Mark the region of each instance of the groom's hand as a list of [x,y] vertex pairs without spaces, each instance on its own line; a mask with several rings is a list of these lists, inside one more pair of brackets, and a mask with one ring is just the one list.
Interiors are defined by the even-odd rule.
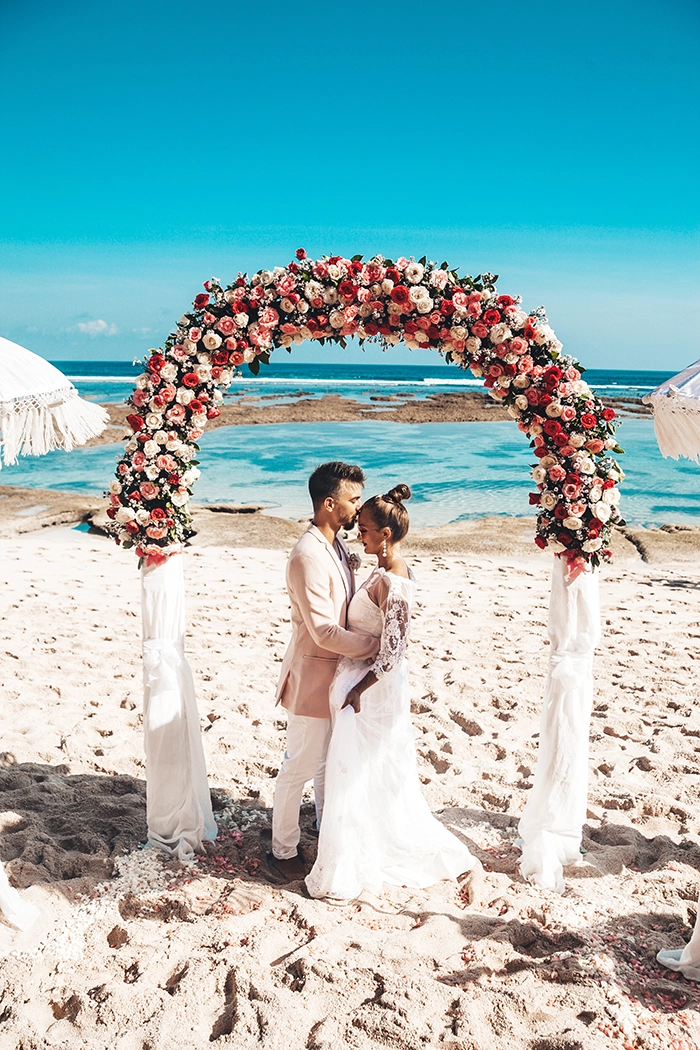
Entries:
[[359,713],[361,709],[361,693],[355,688],[350,690],[347,696],[342,709],[351,706],[356,713]]

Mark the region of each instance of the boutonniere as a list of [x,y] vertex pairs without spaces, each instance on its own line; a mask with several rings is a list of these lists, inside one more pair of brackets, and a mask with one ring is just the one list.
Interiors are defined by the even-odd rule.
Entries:
[[353,552],[348,554],[347,557],[348,564],[353,573],[355,573],[361,568],[362,564],[362,559],[358,554]]

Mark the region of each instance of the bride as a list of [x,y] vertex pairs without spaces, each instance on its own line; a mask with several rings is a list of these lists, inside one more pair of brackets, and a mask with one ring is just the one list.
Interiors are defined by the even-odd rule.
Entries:
[[408,669],[405,653],[416,582],[399,551],[400,542],[408,532],[409,520],[404,503],[411,495],[407,485],[398,485],[385,495],[375,496],[364,503],[359,516],[359,534],[366,553],[378,556],[378,565],[353,597],[348,614],[348,629],[381,636],[380,652],[368,671],[367,662],[342,658],[329,692],[333,727],[326,765],[325,801],[316,862],[305,881],[311,897],[354,898],[365,889],[378,894],[384,882],[419,889],[473,870],[478,864],[466,846],[433,817],[420,790],[410,712]]

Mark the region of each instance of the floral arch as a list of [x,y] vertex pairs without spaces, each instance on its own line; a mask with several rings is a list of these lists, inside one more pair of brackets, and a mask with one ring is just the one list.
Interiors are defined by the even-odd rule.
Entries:
[[276,348],[290,349],[308,339],[346,345],[346,336],[375,341],[386,347],[402,342],[410,348],[432,349],[479,378],[529,440],[538,463],[531,470],[537,489],[529,501],[538,508],[535,542],[541,549],[551,544],[578,570],[609,559],[612,526],[623,523],[618,510],[621,470],[609,453],[622,451],[615,440],[614,410],[603,405],[582,377],[583,367],[563,352],[542,308],[529,313],[520,309],[521,298],[497,293],[495,275],[461,276],[447,265],[419,260],[330,256],[313,262],[301,248],[289,265],[238,277],[228,288],[212,277],[160,349],[153,349],[129,402],[134,411],[127,418],[133,432],[111,482],[109,515],[118,541],[153,565],[180,551],[192,528],[188,505],[197,477],[198,441],[235,375],[235,369],[244,364],[256,375]]

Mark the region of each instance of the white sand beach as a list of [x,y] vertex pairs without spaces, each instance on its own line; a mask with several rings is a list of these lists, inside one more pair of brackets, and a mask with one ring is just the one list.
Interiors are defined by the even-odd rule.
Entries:
[[[80,1047],[90,1050],[265,1046],[269,1050],[438,1047],[447,1050],[590,1050],[610,1046],[688,1050],[700,1042],[700,988],[656,966],[655,951],[683,944],[695,920],[700,868],[700,728],[694,706],[700,687],[700,570],[673,545],[646,564],[629,541],[600,579],[604,637],[596,659],[589,811],[581,866],[568,869],[565,895],[545,895],[520,879],[514,833],[535,769],[539,711],[547,662],[546,625],[550,561],[524,544],[477,554],[424,538],[410,556],[419,587],[409,658],[421,780],[429,803],[489,868],[487,902],[468,908],[453,884],[418,892],[398,889],[338,907],[306,898],[301,884],[279,885],[265,864],[273,791],[284,739],[284,713],[272,705],[273,684],[290,630],[284,581],[285,550],[213,545],[204,528],[186,558],[189,604],[188,653],[196,679],[202,732],[221,836],[192,869],[163,864],[158,854],[136,848],[145,836],[145,791],[142,741],[139,582],[135,558],[103,537],[56,526],[0,538],[1,823],[0,854],[12,881],[43,913],[28,934],[0,925],[0,1048]],[[312,806],[303,813],[303,849],[313,857]]]

